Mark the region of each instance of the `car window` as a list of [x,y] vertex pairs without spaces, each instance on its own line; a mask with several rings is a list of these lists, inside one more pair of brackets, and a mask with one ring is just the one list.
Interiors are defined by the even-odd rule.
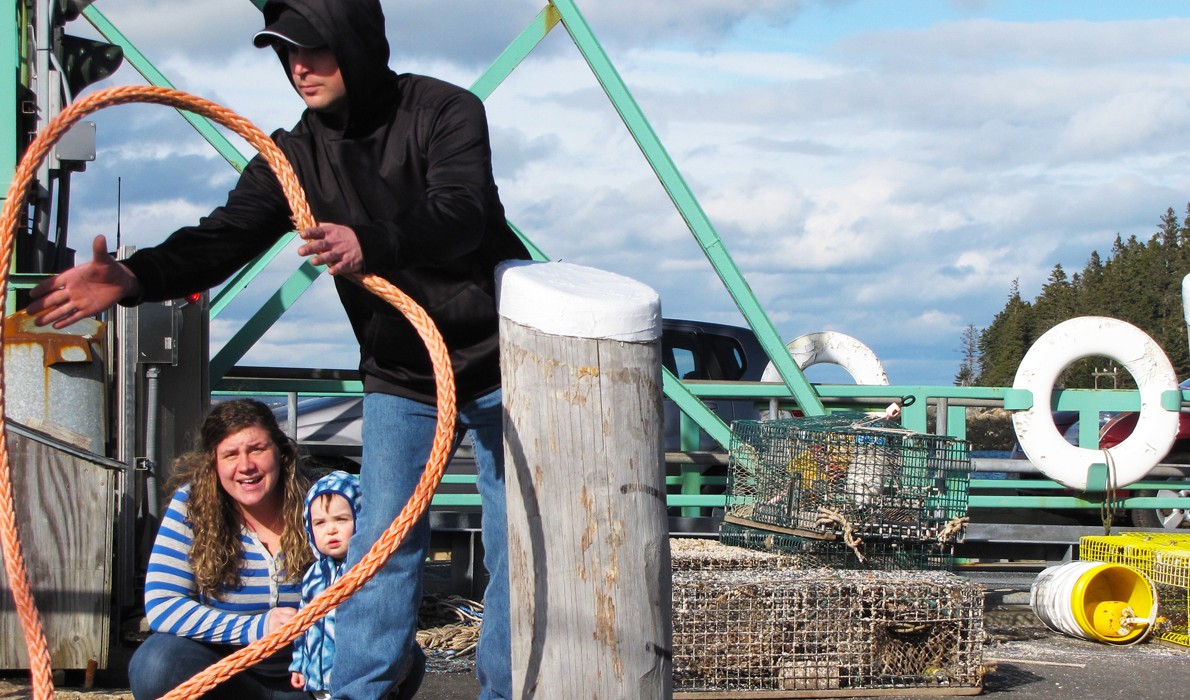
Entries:
[[743,375],[746,367],[743,348],[736,339],[725,336],[708,336],[711,346],[710,350],[714,355],[718,365],[721,379],[731,381],[739,380]]
[[672,372],[680,379],[703,379],[707,378],[702,359],[698,350],[698,335],[694,333],[682,332],[668,329],[663,332],[663,365]]
[[674,348],[673,350],[675,367],[674,372],[677,377],[682,378],[696,378],[698,374],[694,351],[688,348]]

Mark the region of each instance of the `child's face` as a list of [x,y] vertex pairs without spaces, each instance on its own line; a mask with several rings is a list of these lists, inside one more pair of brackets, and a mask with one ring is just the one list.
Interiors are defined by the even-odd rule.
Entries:
[[328,498],[324,496],[317,496],[310,505],[311,525],[315,547],[321,553],[336,559],[343,559],[346,555],[349,540],[354,530],[354,515],[351,506],[343,496],[331,493]]

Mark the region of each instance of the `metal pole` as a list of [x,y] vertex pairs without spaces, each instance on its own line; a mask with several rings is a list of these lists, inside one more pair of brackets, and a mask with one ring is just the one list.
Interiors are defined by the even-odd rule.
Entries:
[[287,425],[287,433],[292,440],[297,441],[298,418],[298,396],[297,392],[288,392],[287,397],[287,408],[288,412]]
[[147,464],[146,479],[146,511],[150,522],[146,524],[146,531],[154,531],[159,520],[159,504],[156,473],[158,453],[157,444],[157,416],[159,409],[159,384],[160,368],[155,365],[148,365],[145,372],[146,382],[145,454]]

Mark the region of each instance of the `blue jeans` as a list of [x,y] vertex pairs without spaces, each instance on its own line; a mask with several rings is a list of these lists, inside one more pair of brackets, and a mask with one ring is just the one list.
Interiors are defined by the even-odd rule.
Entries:
[[[336,648],[331,695],[346,700],[378,700],[397,684],[415,640],[417,615],[422,593],[422,577],[429,541],[428,518],[422,517],[398,549],[372,579],[339,607],[336,616]],[[459,405],[456,441],[466,431],[471,430],[478,476],[477,485],[483,503],[482,534],[489,580],[484,599],[484,617],[476,659],[477,673],[481,688],[480,700],[505,700],[511,697],[511,673],[503,432],[501,397],[499,390]],[[436,407],[396,396],[374,393],[364,396],[363,459],[360,473],[362,504],[347,556],[347,566],[354,566],[405,507],[423,473],[436,428]]]
[[[129,684],[135,700],[156,700],[206,668],[242,647],[209,644],[167,633],[154,633],[137,648],[129,664]],[[206,700],[308,700],[309,694],[291,687],[289,674],[282,666],[283,675],[277,676],[265,675],[248,668],[220,684],[202,696]],[[288,653],[284,652],[287,664]]]

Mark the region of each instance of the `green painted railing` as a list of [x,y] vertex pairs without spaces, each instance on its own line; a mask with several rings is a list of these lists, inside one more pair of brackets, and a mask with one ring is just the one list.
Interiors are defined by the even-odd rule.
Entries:
[[[682,381],[667,371],[663,371],[663,389],[684,414],[683,444],[697,444],[697,430],[703,430],[725,447],[730,444],[731,430],[703,402],[712,399],[748,399],[800,410],[804,415],[818,415],[836,408],[881,408],[894,401],[903,406],[902,424],[911,429],[966,438],[966,410],[972,406],[1026,407],[1033,397],[1009,388],[811,385],[797,366],[707,216],[573,0],[550,0],[470,88],[484,100],[492,94],[554,28],[561,27],[568,33],[651,168],[780,375],[780,383],[727,383]],[[233,378],[234,366],[322,272],[303,262],[211,361],[211,385],[217,393],[246,393],[346,395],[361,392],[360,382],[333,380],[266,380]],[[1078,411],[1084,425],[1097,425],[1101,411],[1138,410],[1139,400],[1135,391],[1056,391],[1053,409]],[[670,506],[689,508],[721,508],[724,496],[700,492],[717,486],[697,468],[678,468],[669,485],[679,492],[669,495]],[[1095,498],[1084,495],[1026,496],[978,493],[971,495],[971,507],[1000,507],[1014,502],[1022,507],[1098,508]],[[127,60],[153,85],[171,84],[92,4],[83,14],[110,42],[122,46]],[[212,316],[224,310],[289,242],[286,238],[230,281],[212,301]],[[207,120],[183,111],[183,116],[238,170],[248,161]],[[1170,500],[1139,497],[1123,500],[1123,507],[1173,507]],[[467,494],[442,494],[436,504],[470,505]],[[976,491],[1006,488],[977,477],[971,484]],[[1029,489],[1061,488],[1043,479],[1028,479]],[[1096,447],[1095,431],[1085,431],[1080,438],[1083,447]],[[538,261],[548,257],[518,230]],[[0,46],[7,62],[12,59],[14,46]],[[1171,404],[1188,402],[1187,391],[1170,399]],[[264,0],[250,0],[259,9]]]

